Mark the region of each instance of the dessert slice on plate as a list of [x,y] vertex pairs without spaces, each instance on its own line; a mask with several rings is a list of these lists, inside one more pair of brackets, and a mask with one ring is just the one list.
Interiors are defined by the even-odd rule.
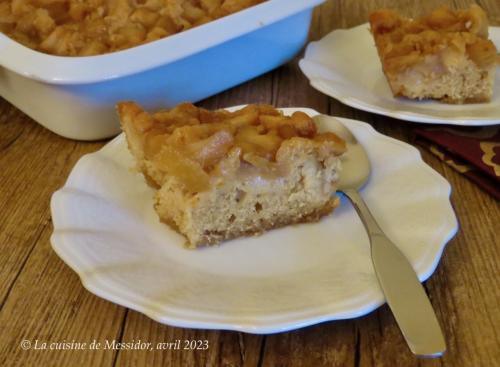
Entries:
[[257,234],[269,229],[295,223],[314,221],[331,212],[339,204],[335,194],[340,167],[340,157],[345,151],[345,142],[331,132],[318,133],[312,118],[302,112],[296,112],[287,117],[269,105],[250,105],[234,112],[223,110],[211,111],[186,103],[171,109],[150,114],[133,102],[118,103],[118,111],[130,150],[136,160],[138,169],[143,173],[148,183],[156,189],[155,209],[161,220],[185,235],[189,247],[218,243],[224,240],[240,236]]
[[456,104],[482,102],[488,102],[492,97],[496,66],[499,61],[495,45],[488,38],[488,23],[486,13],[477,5],[473,5],[467,10],[453,11],[446,7],[440,7],[428,15],[416,20],[406,18],[391,10],[379,10],[370,15],[370,25],[384,72],[394,96],[402,96],[414,99],[424,99],[428,98]]

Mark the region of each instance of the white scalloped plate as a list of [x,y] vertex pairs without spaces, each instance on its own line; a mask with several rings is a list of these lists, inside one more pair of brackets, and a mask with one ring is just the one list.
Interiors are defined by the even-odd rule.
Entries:
[[[314,88],[336,99],[345,104],[358,109],[395,118],[414,122],[471,126],[493,125],[500,123],[500,70],[497,71],[494,92],[492,101],[488,103],[457,105],[444,104],[434,101],[416,101],[400,98],[394,98],[385,78],[368,24],[364,24],[350,29],[333,31],[317,42],[313,42],[308,45],[304,57],[299,63],[301,69]],[[490,37],[500,51],[500,27],[490,27]]]
[[[216,247],[189,250],[182,247],[183,240],[181,236],[159,221],[153,209],[153,190],[146,185],[141,175],[132,171],[133,161],[127,149],[124,136],[120,135],[99,151],[82,157],[71,173],[64,187],[52,195],[51,206],[54,230],[51,240],[54,250],[81,278],[83,285],[94,294],[116,303],[139,311],[159,322],[181,327],[227,329],[256,333],[280,332],[329,320],[358,317],[372,311],[384,302],[371,264],[368,239],[361,223],[354,210],[345,199],[334,213],[317,223],[292,226],[267,232],[261,236],[233,240]],[[417,150],[409,145],[380,134],[367,124],[358,121],[341,119],[365,146],[373,165],[373,174],[362,194],[381,226],[410,260],[422,281],[430,276],[436,267],[446,243],[457,232],[457,221],[449,201],[450,189],[449,183],[423,162]],[[309,109],[299,109],[312,115],[318,113]],[[282,109],[288,114],[298,109]]]

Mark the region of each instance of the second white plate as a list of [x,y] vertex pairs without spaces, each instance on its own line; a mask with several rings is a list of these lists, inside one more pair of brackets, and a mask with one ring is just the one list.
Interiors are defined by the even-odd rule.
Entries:
[[[78,273],[85,287],[98,296],[141,312],[162,323],[183,327],[229,329],[257,333],[279,332],[329,320],[355,317],[368,313],[384,302],[371,263],[368,238],[361,222],[352,206],[345,199],[335,212],[316,223],[296,225],[270,231],[258,237],[241,238],[213,247],[190,250],[183,248],[183,237],[160,222],[153,208],[153,190],[145,184],[142,175],[131,171],[133,160],[128,151],[125,139],[122,134],[98,152],[82,157],[74,168],[64,187],[53,195],[51,205],[54,230],[51,240],[54,249],[65,262]],[[409,145],[380,134],[367,124],[352,120],[340,119],[366,148],[373,167],[373,173],[362,195],[383,229],[408,257],[422,281],[430,276],[436,267],[446,243],[457,231],[457,222],[449,200],[450,188],[449,183],[423,162],[417,150]],[[318,113],[309,109],[299,109],[311,115]],[[283,109],[287,115],[298,109]]]
[[[299,63],[301,69],[307,77],[313,87],[345,104],[355,108],[403,120],[425,123],[446,124],[469,126],[491,125],[500,123],[500,72],[497,72],[493,97],[490,103],[455,105],[444,104],[434,101],[416,101],[400,98],[394,98],[384,75],[368,24],[364,24],[350,29],[333,31],[317,42],[313,42],[308,45],[304,58]],[[500,50],[500,27],[490,27],[490,38]]]

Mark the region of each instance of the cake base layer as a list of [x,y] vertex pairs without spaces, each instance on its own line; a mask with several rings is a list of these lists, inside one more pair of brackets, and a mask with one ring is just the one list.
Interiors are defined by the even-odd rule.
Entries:
[[284,149],[281,163],[284,171],[273,175],[261,176],[253,166],[240,166],[240,161],[228,159],[227,166],[231,168],[225,173],[233,179],[224,179],[214,183],[212,190],[195,194],[185,193],[176,179],[167,179],[156,195],[155,208],[161,220],[175,228],[186,236],[188,240],[187,247],[195,247],[207,244],[212,245],[231,238],[262,233],[266,230],[291,224],[316,221],[333,211],[340,201],[334,196],[336,188],[333,183],[337,180],[340,167],[340,159],[332,156],[322,157],[309,141],[292,141]]
[[435,72],[436,69],[440,68],[441,63],[436,61],[437,57],[427,57],[426,61],[412,67],[399,74],[387,75],[388,81],[392,91],[395,96],[403,96],[412,99],[435,99],[446,103],[455,104],[488,102],[491,98],[495,75],[495,67],[486,70],[479,69],[470,59],[462,57],[456,62],[454,66],[447,68],[446,72]]

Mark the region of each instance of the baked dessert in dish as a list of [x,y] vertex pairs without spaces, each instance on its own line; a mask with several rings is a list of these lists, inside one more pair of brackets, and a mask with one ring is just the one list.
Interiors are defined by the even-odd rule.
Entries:
[[443,102],[458,104],[490,101],[493,91],[496,67],[499,61],[496,48],[492,41],[488,39],[488,23],[486,13],[477,5],[472,5],[469,9],[454,11],[446,7],[440,7],[424,17],[415,20],[406,18],[391,10],[384,9],[373,12],[369,18],[371,29],[386,78],[394,96],[402,96],[413,99],[435,99]]
[[235,112],[223,110],[209,111],[187,103],[181,104],[170,110],[149,113],[133,102],[118,103],[117,108],[129,148],[146,180],[156,190],[154,207],[161,220],[187,237],[187,246],[192,247],[217,243],[234,237],[258,234],[266,230],[294,223],[317,221],[321,217],[330,213],[339,204],[335,194],[340,168],[340,157],[346,150],[345,142],[332,132],[318,133],[312,119],[303,112],[296,112],[290,116],[285,116],[279,111],[268,105],[249,105]]
[[26,46],[45,53],[64,56],[85,56],[101,54],[120,50],[157,40],[183,31],[239,11],[265,1],[266,0],[90,0],[86,1],[78,0],[0,0],[0,31]]

